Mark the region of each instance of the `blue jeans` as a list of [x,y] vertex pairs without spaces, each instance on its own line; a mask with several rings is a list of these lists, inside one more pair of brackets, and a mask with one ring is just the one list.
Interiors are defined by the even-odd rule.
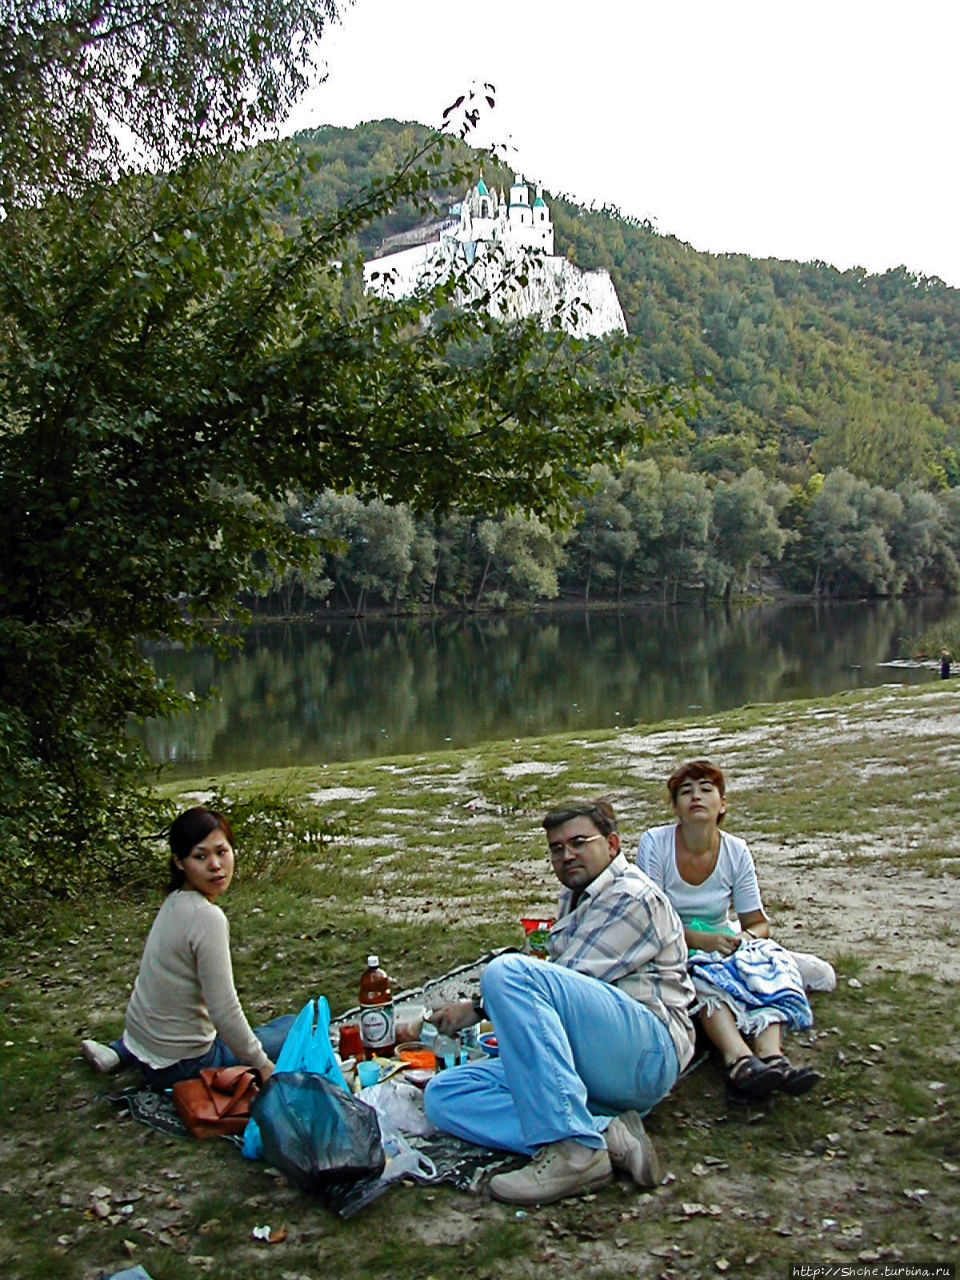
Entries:
[[645,1114],[672,1088],[680,1071],[676,1050],[667,1028],[650,1009],[608,984],[561,966],[511,953],[493,959],[482,977],[483,1003],[495,1027],[500,1057],[442,1071],[430,1081],[425,1092],[425,1112],[435,1126],[476,1144],[531,1155],[540,1147],[567,1138],[596,1149],[605,1146],[603,1133],[614,1113],[633,1109]]
[[[122,1066],[137,1066],[150,1086],[158,1090],[168,1089],[179,1081],[197,1077],[202,1069],[240,1065],[240,1061],[220,1038],[216,1037],[209,1050],[201,1056],[183,1060],[161,1069],[152,1068],[137,1058],[126,1046],[121,1038],[111,1043],[111,1047],[118,1053]],[[275,1062],[295,1018],[295,1014],[281,1016],[262,1026],[252,1029],[271,1061]]]

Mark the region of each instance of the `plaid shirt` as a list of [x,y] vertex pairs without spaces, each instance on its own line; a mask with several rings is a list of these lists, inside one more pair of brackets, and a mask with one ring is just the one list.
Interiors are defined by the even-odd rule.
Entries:
[[559,917],[549,932],[548,949],[552,961],[615,986],[622,992],[647,1006],[667,1027],[675,1044],[681,1071],[694,1055],[694,1033],[688,1010],[694,999],[694,988],[687,972],[687,952],[682,923],[663,891],[620,853],[583,891],[571,912],[572,890],[564,889],[559,898]]

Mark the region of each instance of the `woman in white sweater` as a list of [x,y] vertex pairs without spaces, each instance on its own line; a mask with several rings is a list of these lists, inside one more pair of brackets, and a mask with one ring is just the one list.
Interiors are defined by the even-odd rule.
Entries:
[[798,1097],[820,1081],[820,1073],[791,1063],[781,1050],[783,1025],[799,1028],[811,1025],[812,1016],[794,956],[770,940],[769,922],[763,907],[753,859],[745,842],[720,830],[727,809],[723,772],[707,760],[685,763],[669,778],[667,786],[678,821],[645,831],[638,848],[637,865],[665,892],[683,922],[701,1025],[725,1061],[727,1097],[740,1102],[763,1098],[776,1089]]
[[198,1074],[204,1068],[246,1064],[257,1070],[262,1080],[268,1078],[295,1016],[287,1014],[253,1031],[246,1019],[234,985],[227,918],[217,903],[232,882],[235,861],[232,830],[224,815],[202,808],[192,808],[181,814],[169,827],[170,877],[167,896],[157,914],[145,944],[136,981],[128,1003],[122,1037],[108,1045],[85,1039],[81,1046],[84,1057],[101,1072],[113,1072],[125,1066],[138,1066],[149,1084],[161,1090]]

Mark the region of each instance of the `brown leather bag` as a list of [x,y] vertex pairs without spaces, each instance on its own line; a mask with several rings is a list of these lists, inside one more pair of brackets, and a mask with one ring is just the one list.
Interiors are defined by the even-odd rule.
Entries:
[[204,1138],[243,1133],[250,1116],[250,1107],[259,1090],[255,1071],[247,1066],[240,1065],[232,1067],[203,1069],[197,1078],[179,1082],[173,1086],[173,1101],[179,1115],[192,1136],[196,1138]]

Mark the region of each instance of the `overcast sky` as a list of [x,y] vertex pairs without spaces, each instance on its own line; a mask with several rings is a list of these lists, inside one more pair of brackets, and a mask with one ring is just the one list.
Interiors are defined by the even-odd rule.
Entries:
[[481,140],[508,144],[510,162],[529,179],[584,203],[612,204],[701,249],[862,266],[875,273],[900,264],[960,288],[960,146],[958,142],[960,0],[608,0],[571,5],[555,0],[358,0],[322,41],[329,79],[307,98],[290,122],[295,129],[384,118],[440,124],[443,109],[474,82],[495,84],[497,108],[486,115]]

